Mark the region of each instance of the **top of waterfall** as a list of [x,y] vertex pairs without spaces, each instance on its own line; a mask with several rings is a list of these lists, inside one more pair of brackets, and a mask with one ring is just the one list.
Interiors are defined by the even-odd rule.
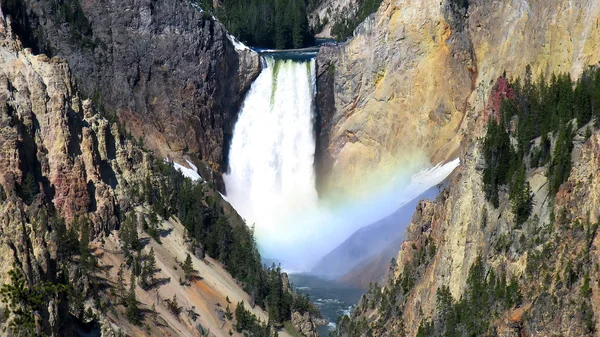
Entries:
[[275,59],[279,59],[299,61],[306,61],[315,58],[319,50],[319,47],[313,47],[309,48],[296,49],[278,50],[265,50],[255,49],[259,54],[263,56],[267,56],[271,57]]
[[315,40],[315,45],[310,47],[290,49],[268,49],[264,48],[254,47],[252,49],[262,55],[270,56],[276,59],[289,59],[299,61],[305,61],[310,59],[315,58],[318,52],[322,46],[334,44],[337,43],[332,39],[327,39],[321,38]]

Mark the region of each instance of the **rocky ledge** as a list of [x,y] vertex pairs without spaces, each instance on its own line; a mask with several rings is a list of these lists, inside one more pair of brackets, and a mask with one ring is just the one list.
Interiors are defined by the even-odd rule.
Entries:
[[296,330],[306,337],[320,337],[317,331],[317,327],[327,325],[327,320],[320,318],[313,318],[308,311],[302,314],[296,311],[292,313],[292,324]]

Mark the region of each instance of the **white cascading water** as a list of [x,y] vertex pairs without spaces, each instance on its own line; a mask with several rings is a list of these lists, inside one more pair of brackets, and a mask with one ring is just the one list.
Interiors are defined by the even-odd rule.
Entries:
[[229,172],[224,177],[228,199],[249,225],[256,224],[255,232],[260,242],[271,234],[275,234],[271,229],[287,217],[316,208],[318,199],[315,187],[314,161],[315,137],[313,129],[314,119],[314,100],[316,89],[314,59],[304,61],[278,60],[271,57],[262,57],[263,70],[251,87],[244,102],[235,127],[229,154]]
[[255,225],[255,233],[262,256],[278,258],[287,270],[305,271],[311,268],[313,264],[357,230],[391,214],[403,205],[444,180],[459,164],[459,159],[413,174],[426,166],[416,167],[411,171],[403,170],[383,187],[367,198],[352,200],[335,205],[320,206],[315,186],[314,158],[315,146],[314,128],[316,81],[314,59],[302,61],[278,60],[271,57],[262,57],[263,70],[251,87],[245,99],[235,127],[229,154],[229,172],[224,177],[228,200],[245,220],[249,226]]

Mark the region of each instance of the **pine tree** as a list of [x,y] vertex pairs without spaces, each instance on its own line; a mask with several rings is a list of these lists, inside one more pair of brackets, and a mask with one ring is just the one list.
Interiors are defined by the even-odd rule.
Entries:
[[587,77],[589,76],[585,71],[584,73],[577,83],[574,92],[575,116],[576,116],[578,124],[580,127],[588,123],[592,117],[592,107],[591,96],[588,90],[591,86]]
[[129,250],[138,250],[140,247],[140,243],[138,234],[137,229],[137,222],[135,221],[136,215],[132,213],[128,213],[125,218],[125,220],[121,223],[121,227],[119,233],[119,237],[122,242],[122,246],[125,254],[129,256]]
[[148,275],[152,284],[155,282],[154,277],[157,268],[156,263],[155,253],[153,247],[151,247],[150,251],[147,257],[146,263],[146,267],[148,271]]
[[145,202],[149,204],[150,205],[152,205],[154,197],[154,190],[151,179],[149,174],[147,174],[144,183],[144,194]]
[[150,228],[147,221],[146,221],[145,217],[142,216],[142,217],[138,219],[141,219],[142,226],[142,230],[148,232],[150,235]]
[[306,12],[304,1],[296,1],[292,4],[295,5],[293,18],[292,29],[292,43],[294,48],[301,48],[304,44],[304,37],[306,30],[307,23]]
[[124,302],[125,297],[125,293],[124,274],[124,266],[125,265],[121,264],[118,271],[117,276],[116,290],[117,294],[122,302]]
[[282,303],[283,291],[280,269],[280,267],[276,267],[275,267],[274,263],[268,272],[269,276],[269,294],[267,299],[269,306],[269,318],[271,322],[275,324],[279,324],[283,322],[285,317],[285,308],[280,304]]
[[190,280],[194,271],[192,260],[190,255],[188,252],[186,259],[182,265],[182,268],[184,272],[185,278],[186,280]]
[[443,331],[443,336],[454,336],[456,332],[455,333],[457,322],[454,305],[454,300],[451,294],[448,286],[443,286],[437,291],[436,298],[436,311],[438,315],[439,319],[438,325],[440,330]]
[[129,215],[128,213],[125,217],[124,221],[122,221],[121,226],[119,232],[119,238],[121,241],[123,249],[127,255],[129,252],[129,245],[131,238],[131,228],[129,219]]
[[[158,218],[157,213],[153,210],[152,210],[149,216],[149,220],[147,224],[147,228],[146,230],[150,237],[152,237],[157,243],[162,244],[159,233],[158,226]],[[146,225],[146,222],[144,218],[144,222]],[[160,203],[156,203],[155,205],[159,204]]]
[[131,323],[136,324],[139,322],[139,310],[136,296],[135,291],[136,286],[135,273],[131,273],[130,283],[130,287],[128,295],[126,299],[126,304],[127,308],[126,313],[128,319]]
[[154,251],[152,247],[144,262],[142,269],[141,276],[141,283],[143,288],[146,289],[154,285],[155,281],[154,276],[156,272],[156,264],[155,255]]
[[564,182],[568,179],[571,169],[571,152],[573,147],[572,140],[573,135],[572,134],[571,123],[568,123],[566,127],[561,127],[557,139],[551,163],[548,170],[548,174],[550,190],[550,193],[553,197],[557,192],[560,186]]
[[141,254],[143,253],[139,252],[138,252],[136,256],[134,258],[133,268],[133,272],[136,276],[136,277],[141,275],[143,268],[143,259]]
[[512,203],[512,211],[516,218],[516,223],[520,225],[524,223],[530,216],[532,209],[532,194],[530,186],[526,179],[526,169],[524,164],[521,164],[515,173],[510,188],[510,199]]
[[143,289],[148,289],[150,285],[148,278],[149,278],[149,271],[147,267],[147,263],[145,260],[142,264],[141,271],[139,275],[139,279],[140,285],[142,288]]
[[244,329],[246,325],[246,316],[245,318],[246,313],[243,302],[238,302],[237,307],[236,305],[235,313],[236,323],[234,327],[237,332],[242,332]]
[[592,131],[590,127],[588,126],[585,131],[584,138],[585,142],[586,141],[592,136]]
[[28,204],[31,204],[35,198],[35,196],[39,193],[37,184],[34,177],[32,173],[27,173],[21,187],[24,201]]
[[80,248],[79,237],[79,232],[77,227],[77,223],[74,221],[69,229],[67,229],[64,219],[57,217],[59,216],[54,215],[51,220],[51,227],[56,230],[57,236],[57,242],[61,243],[57,246],[58,252],[58,258],[64,261],[70,259],[73,255],[77,253]]
[[513,276],[506,290],[506,304],[507,308],[512,308],[521,304],[522,300],[522,296],[516,278]]
[[584,276],[583,283],[581,287],[581,294],[584,298],[588,298],[591,296],[592,292],[590,285],[590,280],[589,273],[586,273]]
[[6,303],[8,308],[14,317],[9,326],[10,330],[17,336],[32,336],[36,335],[35,330],[35,321],[34,312],[42,302],[42,297],[40,293],[29,288],[24,274],[18,269],[14,268],[8,272],[11,282],[3,285],[0,291],[0,295],[3,303]]
[[135,214],[131,214],[130,219],[130,241],[129,243],[130,249],[134,250],[138,250],[141,248],[137,227],[138,229],[137,221],[137,217]]
[[89,247],[90,235],[89,222],[87,218],[84,218],[81,223],[80,232],[80,264],[86,274],[91,271],[95,265],[95,257],[93,256]]
[[175,294],[172,299],[168,301],[168,307],[172,314],[176,316],[179,316],[181,309],[178,304],[177,297]]
[[484,142],[483,149],[486,165],[483,178],[486,197],[495,207],[499,207],[498,187],[507,183],[510,175],[510,168],[511,158],[514,158],[509,136],[505,129],[503,122],[504,116],[510,114],[508,110],[511,105],[509,102],[503,101],[501,108],[501,114],[500,119],[501,123],[497,123],[495,119],[491,119],[488,124],[488,130]]

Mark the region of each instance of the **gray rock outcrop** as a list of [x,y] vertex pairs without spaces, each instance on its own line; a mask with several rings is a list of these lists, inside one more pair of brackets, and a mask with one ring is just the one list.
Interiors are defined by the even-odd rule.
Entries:
[[185,152],[195,155],[206,162],[216,173],[226,169],[228,144],[241,102],[248,87],[259,72],[260,66],[257,54],[247,49],[235,47],[222,24],[185,0],[138,1],[128,0],[115,2],[67,0],[58,2],[21,0],[5,7],[5,13],[14,16],[14,25],[25,46],[52,56],[66,58],[80,90],[111,112],[116,112],[136,139],[142,139],[145,146],[157,151],[162,156]]

